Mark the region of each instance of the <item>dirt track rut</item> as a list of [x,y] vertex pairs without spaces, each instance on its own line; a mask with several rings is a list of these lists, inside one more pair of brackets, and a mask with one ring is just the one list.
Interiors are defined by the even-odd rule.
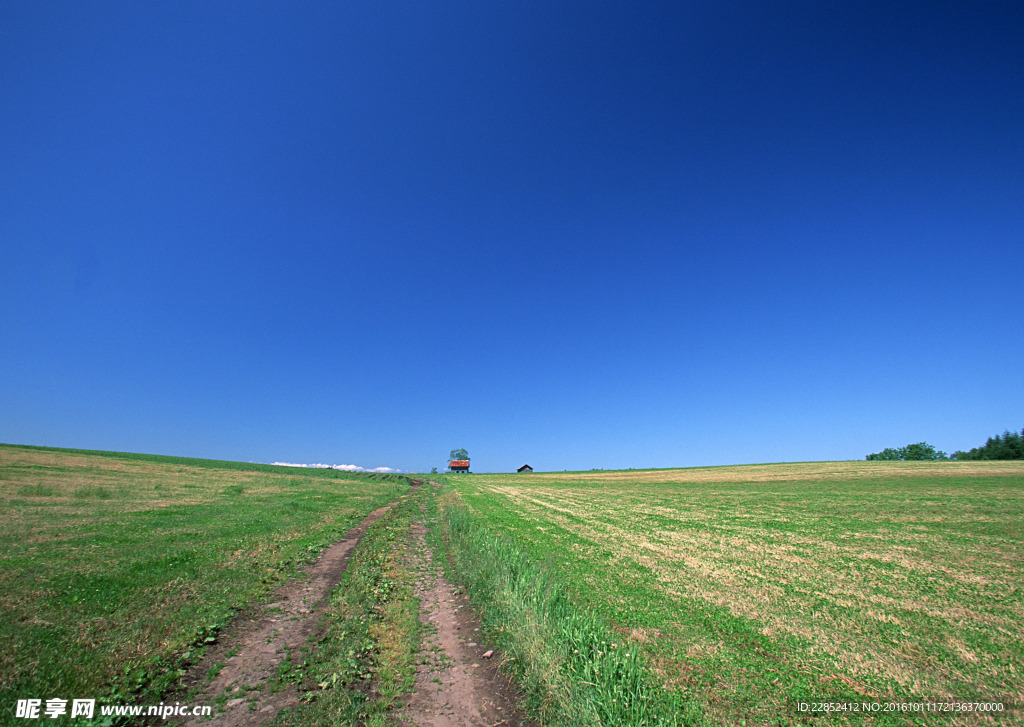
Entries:
[[499,671],[501,655],[482,643],[480,622],[464,594],[444,576],[425,537],[427,531],[424,524],[418,523],[411,528],[414,567],[417,572],[416,592],[420,600],[420,617],[427,631],[416,673],[415,689],[402,716],[407,724],[425,727],[513,727],[530,725],[517,705],[521,693],[507,676]]
[[195,717],[184,723],[190,727],[236,727],[262,724],[272,719],[281,708],[297,704],[300,694],[294,686],[272,693],[265,689],[286,657],[300,661],[300,649],[319,628],[320,618],[326,606],[326,597],[340,579],[352,551],[370,525],[391,508],[393,503],[374,511],[340,540],[328,547],[307,571],[309,578],[288,582],[274,593],[273,600],[248,619],[235,623],[208,652],[193,671],[193,679],[199,679],[218,663],[225,663],[216,677],[191,699],[193,704],[215,704],[218,696],[226,692],[229,696],[224,708],[212,717]]

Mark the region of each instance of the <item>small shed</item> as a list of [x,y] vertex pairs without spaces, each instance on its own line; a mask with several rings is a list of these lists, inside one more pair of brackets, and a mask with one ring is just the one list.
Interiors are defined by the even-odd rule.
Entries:
[[518,473],[528,473],[533,472],[533,468],[527,464],[525,464],[520,467],[517,470]]
[[470,460],[451,460],[449,464],[449,470],[452,472],[460,472],[469,473]]

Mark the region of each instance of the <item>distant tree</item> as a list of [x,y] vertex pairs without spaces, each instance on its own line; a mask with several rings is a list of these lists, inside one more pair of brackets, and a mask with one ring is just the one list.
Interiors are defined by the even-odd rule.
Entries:
[[431,474],[437,474],[438,472],[437,468],[436,466],[431,468]]
[[946,453],[939,451],[933,446],[924,441],[896,449],[887,448],[878,453],[866,455],[866,460],[873,461],[936,461],[949,459]]
[[980,460],[1005,460],[1024,459],[1024,429],[1020,434],[1006,430],[1003,434],[988,438],[983,446],[974,448],[966,452],[960,451],[954,452],[953,458],[961,461]]
[[469,460],[470,458],[467,450],[463,449],[455,449],[450,452],[449,460]]
[[905,450],[903,459],[914,461],[928,461],[947,460],[948,456],[945,452],[939,451],[933,446],[925,442],[919,442],[921,443],[911,444],[904,448]]

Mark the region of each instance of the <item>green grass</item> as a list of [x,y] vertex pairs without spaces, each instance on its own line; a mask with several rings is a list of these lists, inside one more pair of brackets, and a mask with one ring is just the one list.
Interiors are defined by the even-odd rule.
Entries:
[[441,520],[455,579],[465,585],[490,637],[504,650],[507,666],[526,693],[525,709],[546,725],[620,725],[632,727],[705,724],[695,702],[683,695],[663,690],[643,657],[589,609],[580,608],[566,580],[556,570],[527,556],[513,540],[495,532],[484,520],[473,516],[455,497],[447,496],[441,501]]
[[[13,703],[20,698],[87,697],[134,704],[156,703],[240,609],[264,596],[371,511],[405,493],[403,500],[368,531],[333,597],[328,637],[296,663],[283,663],[276,681],[302,684],[307,704],[279,715],[280,724],[386,724],[411,682],[420,629],[408,568],[410,519],[440,524],[430,538],[444,537],[454,578],[465,586],[527,695],[527,706],[545,724],[585,725],[1016,724],[1024,722],[1024,597],[1024,462],[828,462],[673,470],[437,476],[450,484],[440,504],[433,486],[410,492],[404,478],[156,456],[0,445],[0,723],[13,723]],[[954,701],[1003,702],[1009,711],[993,715],[802,713],[799,702],[915,702]]]
[[13,721],[14,702],[20,698],[90,697],[133,703],[159,703],[159,695],[177,683],[185,668],[242,607],[263,596],[373,510],[408,490],[405,480],[323,470],[287,468],[204,460],[0,445],[0,660],[0,722]]
[[[603,473],[450,476],[467,518],[567,589],[574,604],[600,621],[618,644],[639,655],[662,689],[696,708],[713,724],[801,724],[810,718],[796,706],[801,702],[999,701],[1017,712],[994,717],[994,723],[1019,723],[1024,695],[1024,597],[1024,466],[1020,463],[862,463],[850,462]],[[859,724],[975,724],[975,716],[846,713],[813,721]],[[526,618],[509,612],[491,627],[518,628]],[[484,548],[463,547],[467,560],[487,560]],[[539,583],[527,589],[543,594],[549,587]],[[539,617],[549,630],[558,619]]]
[[[83,455],[93,458],[106,458],[126,462],[146,463],[170,466],[175,465],[191,467],[200,467],[207,470],[217,469],[275,474],[294,472],[294,468],[280,465],[195,458],[151,454],[37,446],[0,444],[0,447],[9,447],[24,451],[42,454],[71,455]],[[401,475],[374,473],[359,473],[356,477],[364,477],[372,480],[393,481],[401,481],[405,478]],[[320,476],[332,477],[351,473],[340,473],[336,471],[309,469],[302,472],[313,472]]]

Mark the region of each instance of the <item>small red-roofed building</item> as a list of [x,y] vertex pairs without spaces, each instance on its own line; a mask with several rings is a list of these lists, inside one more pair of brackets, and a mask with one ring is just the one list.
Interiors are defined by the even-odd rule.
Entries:
[[449,470],[454,473],[458,472],[469,473],[470,460],[451,460],[449,464]]

